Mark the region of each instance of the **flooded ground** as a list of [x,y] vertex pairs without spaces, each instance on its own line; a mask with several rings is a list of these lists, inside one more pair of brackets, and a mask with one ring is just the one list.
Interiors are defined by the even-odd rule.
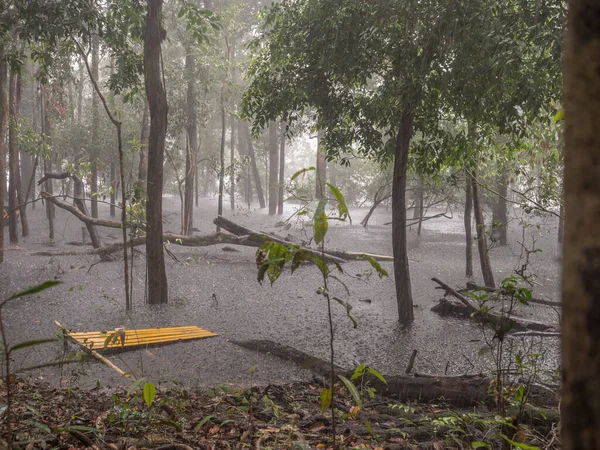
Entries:
[[[54,319],[77,331],[111,330],[116,327],[137,328],[196,325],[218,333],[218,337],[130,351],[110,356],[115,364],[159,384],[177,380],[191,387],[228,384],[243,385],[278,383],[310,378],[308,371],[280,359],[241,348],[230,342],[234,340],[266,339],[291,346],[318,357],[328,357],[328,330],[325,300],[315,293],[321,281],[314,267],[304,266],[292,275],[286,272],[274,286],[257,283],[253,248],[236,246],[236,252],[224,251],[222,245],[198,248],[169,245],[177,260],[167,258],[170,304],[153,309],[144,304],[145,263],[143,246],[137,248],[134,264],[134,309],[128,313],[124,307],[122,261],[98,263],[97,256],[32,257],[31,253],[42,250],[78,249],[66,242],[81,241],[81,222],[64,210],[56,210],[56,241],[50,246],[43,207],[29,211],[31,235],[5,253],[5,261],[0,267],[0,290],[4,297],[28,285],[55,278],[64,283],[37,296],[13,302],[2,312],[11,342],[55,336]],[[380,280],[366,263],[345,263],[343,280],[350,292],[334,281],[332,288],[335,295],[351,302],[358,327],[353,328],[342,307],[335,307],[336,363],[349,368],[363,362],[387,374],[403,373],[413,348],[419,350],[414,369],[420,372],[457,374],[481,372],[490,367],[489,356],[480,351],[485,344],[479,326],[463,319],[443,318],[429,310],[442,295],[430,278],[437,277],[451,286],[465,286],[465,242],[462,216],[455,214],[453,219],[437,219],[424,222],[421,236],[417,236],[415,226],[408,233],[411,280],[415,309],[415,322],[407,327],[398,325],[392,263],[381,263],[391,276]],[[533,224],[523,232],[518,220],[511,221],[508,247],[493,248],[491,257],[497,282],[522,265],[520,241],[530,249],[533,243],[544,251],[532,254],[530,269],[538,275],[534,296],[558,300],[560,258],[557,245],[557,222],[528,219]],[[391,255],[391,211],[381,206],[371,218],[368,229],[358,224],[368,209],[352,209],[353,224],[330,224],[326,245],[331,248]],[[225,211],[225,216],[250,228],[303,238],[308,231],[293,218],[289,231],[274,226],[283,216],[268,216],[265,210]],[[129,383],[99,363],[63,367],[62,377],[88,388],[99,382],[113,385]],[[62,351],[62,345],[52,344],[14,354],[17,368],[50,360]],[[193,222],[202,234],[215,232],[216,199],[202,199]],[[165,199],[165,230],[179,232],[179,200]],[[559,313],[547,307],[533,306],[522,312],[530,318],[557,323]],[[546,366],[558,365],[558,341],[545,339]],[[51,368],[31,374],[57,384],[61,375],[59,369]],[[116,229],[100,229],[104,243],[118,242],[120,231]],[[473,246],[475,281],[482,284],[475,245]],[[283,220],[292,214],[295,207],[287,205]],[[100,206],[101,215],[108,218],[108,207]]]

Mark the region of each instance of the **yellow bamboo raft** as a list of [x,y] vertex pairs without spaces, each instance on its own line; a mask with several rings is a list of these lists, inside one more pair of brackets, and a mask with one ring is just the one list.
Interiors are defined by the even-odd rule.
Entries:
[[180,327],[141,329],[124,329],[120,328],[103,332],[67,332],[68,336],[75,340],[80,344],[91,350],[100,351],[104,349],[116,349],[126,347],[145,345],[153,345],[177,341],[195,339],[199,339],[217,336],[215,333],[195,326],[184,326]]

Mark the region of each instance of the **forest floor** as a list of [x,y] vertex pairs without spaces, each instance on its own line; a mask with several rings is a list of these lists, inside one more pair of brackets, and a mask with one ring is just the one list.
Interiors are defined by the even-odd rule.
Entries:
[[[50,279],[60,279],[63,283],[36,296],[11,303],[2,311],[10,343],[56,336],[55,319],[72,330],[87,331],[196,325],[217,333],[217,337],[116,353],[109,358],[125,371],[154,383],[164,399],[175,399],[180,391],[194,399],[208,388],[225,386],[221,394],[229,400],[188,402],[190,415],[185,425],[171,425],[175,430],[197,428],[203,417],[214,415],[201,405],[229,405],[227,410],[245,418],[248,427],[254,419],[237,403],[255,392],[262,399],[267,386],[282,386],[286,395],[311,399],[311,408],[319,408],[318,393],[312,392],[312,373],[294,363],[239,347],[231,341],[270,340],[324,359],[328,354],[328,331],[325,301],[315,293],[320,284],[317,269],[308,266],[282,276],[273,286],[258,283],[253,248],[227,245],[196,248],[168,245],[176,259],[167,259],[170,302],[165,306],[148,308],[144,301],[145,267],[143,246],[136,249],[133,271],[134,310],[127,312],[124,307],[122,261],[100,262],[98,256],[34,256],[35,251],[85,248],[72,243],[81,242],[82,224],[66,211],[56,210],[55,240],[50,243],[43,206],[28,212],[31,235],[8,249],[0,274],[0,291],[4,297],[27,286]],[[397,325],[392,263],[381,263],[391,276],[380,280],[364,262],[344,263],[343,286],[334,282],[335,295],[351,302],[358,327],[353,328],[342,307],[334,309],[336,363],[348,370],[363,363],[385,374],[402,374],[414,349],[419,351],[413,370],[422,373],[456,375],[488,372],[492,363],[489,353],[481,351],[486,339],[480,326],[465,319],[441,317],[429,310],[441,296],[430,279],[435,276],[451,286],[464,286],[464,232],[462,216],[455,214],[453,219],[437,219],[424,222],[420,237],[414,228],[408,232],[411,284],[415,306],[415,323],[405,327]],[[100,363],[89,362],[27,372],[27,380],[21,381],[24,391],[39,389],[41,398],[52,393],[82,406],[89,401],[110,412],[126,401],[132,408],[120,407],[128,414],[140,414],[140,420],[160,420],[166,428],[171,416],[152,410],[148,413],[139,397],[122,390],[118,402],[102,389],[126,389],[131,383]],[[530,253],[529,270],[537,275],[534,297],[558,300],[560,256],[557,244],[557,224],[553,219],[525,218],[530,225],[521,228],[515,209],[509,232],[509,246],[492,249],[491,257],[497,282],[523,265],[523,243],[527,249],[537,248],[543,251]],[[325,245],[331,248],[391,255],[391,211],[381,206],[374,214],[367,229],[358,224],[368,209],[351,208],[353,223],[331,223]],[[224,216],[247,227],[307,241],[312,230],[292,217],[290,230],[274,226],[292,215],[295,207],[287,204],[284,216],[272,216],[256,208],[225,211]],[[69,350],[56,343],[24,350],[15,355],[15,370],[60,358]],[[544,354],[543,366],[549,370],[559,366],[559,339],[522,341],[522,348]],[[204,198],[195,212],[194,223],[200,234],[215,232],[216,198]],[[264,433],[263,448],[269,448],[264,439],[279,439],[285,434],[291,448],[295,433],[265,420],[253,426],[254,432]],[[217,438],[234,426],[223,415],[201,426],[194,438],[210,439],[213,432]],[[165,231],[179,232],[179,200],[165,197]],[[560,313],[548,307],[530,306],[521,312],[525,317],[557,324]],[[105,244],[118,242],[121,233],[115,229],[99,229]],[[479,266],[474,257],[475,281],[482,285]],[[320,435],[320,425],[300,432]],[[236,437],[248,430],[235,421]],[[100,205],[101,217],[109,218],[107,205]],[[364,426],[362,440],[374,438]],[[59,427],[61,415],[57,412],[53,426]],[[66,417],[75,411],[66,407],[62,410]],[[368,420],[349,417],[360,424]],[[69,391],[51,391],[66,386]],[[295,422],[296,413],[287,411]],[[402,433],[392,438],[404,439]]]

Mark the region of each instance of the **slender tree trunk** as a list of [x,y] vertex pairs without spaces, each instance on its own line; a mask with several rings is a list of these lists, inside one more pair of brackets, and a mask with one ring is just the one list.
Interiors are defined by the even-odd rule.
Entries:
[[111,159],[110,166],[110,178],[111,182],[110,203],[110,216],[115,218],[116,212],[115,210],[116,200],[119,184],[117,178],[117,173],[116,166],[115,162]]
[[[224,87],[222,85],[221,92],[221,134],[220,157],[219,184],[218,189],[219,189],[218,196],[218,211],[217,215],[222,217],[223,209],[223,196],[224,186],[225,164],[225,150],[226,128],[226,114],[224,102],[223,91]],[[217,225],[216,231],[219,232],[221,228]]]
[[325,198],[325,186],[327,179],[326,151],[323,141],[323,134],[321,130],[318,133],[317,158],[316,156],[316,186],[315,197],[320,200]]
[[[8,112],[7,83],[8,66],[6,60],[2,51],[0,49],[0,184],[0,209],[4,210],[5,200],[5,188],[6,184],[5,180],[6,176],[5,164],[6,146],[6,133],[9,110]],[[0,211],[0,263],[4,262],[4,216],[3,211]]]
[[274,215],[277,213],[279,188],[278,185],[279,163],[278,127],[276,122],[271,122],[269,128],[269,181],[270,179],[269,188],[269,215]]
[[140,157],[138,168],[138,180],[136,192],[136,200],[139,201],[146,198],[148,165],[148,152],[149,130],[149,106],[147,98],[144,105],[144,111],[142,120]]
[[77,119],[80,124],[83,119],[83,96],[85,80],[84,72],[84,68],[85,64],[80,57],[79,64],[79,76],[78,91],[77,114]]
[[187,79],[187,99],[186,103],[187,111],[187,138],[185,168],[184,212],[183,221],[183,231],[184,235],[188,236],[192,235],[193,227],[194,178],[195,158],[198,148],[198,140],[195,83],[195,60],[193,55],[191,46],[188,46],[185,62],[185,67]]
[[245,122],[246,139],[248,147],[248,153],[250,160],[256,191],[261,209],[265,208],[266,205],[263,190],[257,163],[254,150],[252,137],[249,126],[247,122]]
[[416,196],[415,206],[413,210],[413,218],[412,216],[413,221],[419,220],[423,214],[422,208],[423,210],[423,200],[424,192],[422,180],[418,179],[416,188],[415,192]]
[[394,271],[399,322],[408,323],[414,320],[413,305],[406,239],[406,189],[409,147],[412,134],[414,114],[412,111],[403,111],[396,140],[393,180],[392,213],[392,233],[394,264]]
[[168,108],[165,88],[162,83],[162,78],[160,61],[161,45],[164,31],[161,26],[163,0],[148,0],[148,5],[144,44],[144,64],[145,84],[150,114],[150,129],[149,134],[147,190],[148,195],[147,212],[147,220],[148,228],[146,242],[147,265],[148,271],[148,304],[160,304],[168,302],[168,289],[162,239],[162,203],[163,181],[163,165],[167,124]]
[[564,450],[591,450],[600,448],[600,237],[598,231],[598,222],[600,210],[600,135],[598,131],[598,119],[600,112],[600,4],[597,0],[570,0],[569,4],[564,70],[565,139],[565,231],[562,262],[562,289],[563,309],[561,329],[562,333],[562,372],[561,439]]
[[507,204],[506,200],[508,193],[509,174],[507,168],[502,168],[499,175],[497,188],[500,195],[495,203],[493,213],[493,228],[495,229],[498,241],[501,246],[507,246],[507,233],[508,221]]
[[466,267],[465,276],[469,278],[473,278],[473,253],[472,249],[473,245],[472,226],[473,191],[472,186],[472,180],[469,172],[465,170],[466,176],[465,183],[466,187],[465,192],[465,205],[464,220],[466,243]]
[[18,243],[18,219],[21,211],[17,209],[21,202],[19,199],[21,192],[20,181],[20,174],[19,151],[17,139],[17,123],[19,111],[18,75],[11,73],[9,81],[9,192],[9,232],[10,242],[14,244]]
[[[52,134],[50,115],[47,109],[48,92],[45,86],[42,86],[41,91],[41,113],[42,135],[43,143],[48,148],[51,144],[51,132]],[[48,220],[49,230],[49,240],[54,241],[54,226],[55,208],[53,203],[46,201],[46,215]],[[52,180],[49,179],[45,181],[44,189],[49,195],[53,195],[53,187]],[[44,159],[44,172],[52,172],[52,168],[51,157],[49,157]]]
[[[99,157],[97,148],[94,148],[93,154],[91,160],[91,169],[92,173],[91,180],[91,211],[92,217],[97,218],[98,216],[98,159]],[[95,147],[98,143],[99,125],[99,99],[97,94],[93,91],[92,96],[92,142]],[[91,66],[92,70],[92,76],[97,83],[99,83],[99,38],[97,34],[92,34],[92,62]]]
[[243,123],[242,119],[237,121],[238,135],[238,152],[243,163],[244,171],[244,199],[249,209],[252,199],[252,184],[250,170],[250,157],[247,151],[247,146],[245,140],[245,136],[243,130]]
[[235,132],[236,120],[233,114],[230,117],[230,166],[229,170],[230,186],[230,207],[231,211],[235,211],[235,194],[236,190],[235,185],[236,185],[235,180]]
[[279,181],[278,204],[278,215],[283,215],[284,193],[284,188],[285,182],[284,178],[285,174],[285,134],[286,126],[283,122],[279,125],[281,129],[280,134],[279,165]]
[[[481,268],[485,286],[491,288],[495,288],[495,284],[490,262],[486,235],[485,230],[485,222],[484,222],[482,206],[479,199],[478,186],[476,179],[472,179],[473,202],[473,206],[475,217],[476,228],[478,248],[480,258]],[[473,169],[473,176],[476,177],[476,171]]]

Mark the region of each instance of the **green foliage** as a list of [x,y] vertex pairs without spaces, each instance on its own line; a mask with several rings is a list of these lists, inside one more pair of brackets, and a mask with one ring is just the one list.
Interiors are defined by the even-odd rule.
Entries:
[[183,0],[178,15],[179,19],[183,18],[186,22],[186,29],[191,35],[198,45],[208,42],[211,32],[220,31],[222,28],[221,19],[210,10],[203,8],[199,8],[190,1],[188,0]]
[[156,395],[156,389],[154,384],[149,382],[145,382],[143,388],[143,397],[146,404],[148,408],[150,408],[154,402]]
[[329,409],[332,403],[332,398],[333,392],[332,387],[328,387],[330,388],[325,388],[321,390],[320,397],[321,410],[324,413]]

